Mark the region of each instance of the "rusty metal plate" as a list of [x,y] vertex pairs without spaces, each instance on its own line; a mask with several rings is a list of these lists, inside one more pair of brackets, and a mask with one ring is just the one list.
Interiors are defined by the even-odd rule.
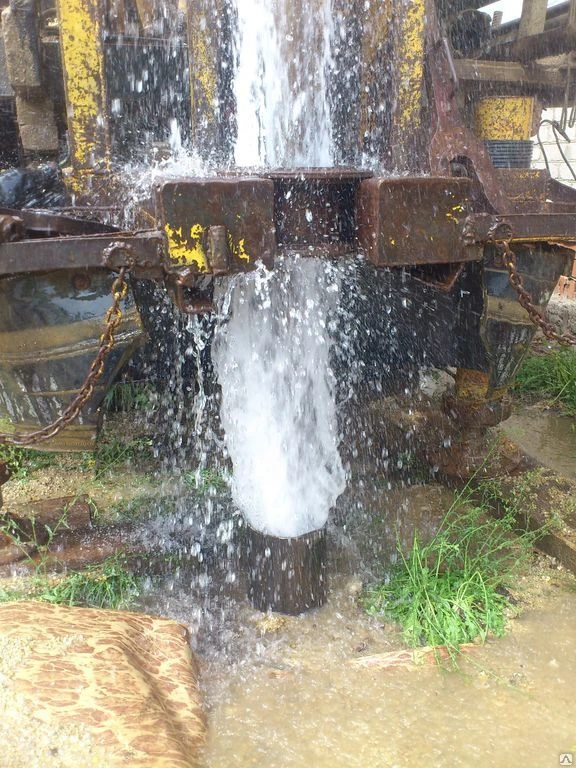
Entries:
[[482,249],[476,245],[466,246],[461,238],[462,228],[468,212],[469,179],[430,177],[426,178],[378,178],[366,179],[360,183],[357,215],[358,237],[361,250],[376,267],[449,263],[478,260],[482,258]]
[[358,188],[361,180],[372,176],[372,172],[340,167],[332,168],[310,168],[291,171],[283,170],[267,174],[274,182],[274,214],[279,248],[297,251],[303,255],[338,255],[357,251],[356,230],[356,209]]
[[539,243],[538,242],[563,244],[576,242],[576,216],[571,213],[526,213],[522,214],[510,214],[503,216],[488,214],[472,214],[467,218],[464,228],[464,237],[467,242],[487,242],[506,239],[512,242]]
[[155,190],[156,210],[159,224],[167,236],[170,259],[173,265],[195,269],[199,273],[221,274],[252,269],[258,260],[272,267],[276,249],[274,218],[274,186],[272,180],[256,177],[226,177],[222,178],[191,178],[160,183]]
[[119,231],[116,227],[92,220],[77,218],[50,211],[35,209],[20,209],[0,208],[0,215],[12,216],[21,219],[29,237],[53,237],[63,235],[87,235]]
[[123,233],[64,237],[50,237],[35,239],[29,239],[0,244],[0,277],[21,273],[48,272],[68,269],[101,268],[117,269],[122,266],[129,268],[135,277],[162,278],[165,270],[166,251],[164,234],[156,231],[132,234]]

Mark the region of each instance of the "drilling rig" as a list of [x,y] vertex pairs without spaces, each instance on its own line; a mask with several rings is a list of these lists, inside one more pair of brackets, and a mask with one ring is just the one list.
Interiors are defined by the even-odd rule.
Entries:
[[[332,13],[338,24],[328,85],[335,158],[334,167],[241,169],[233,165],[237,107],[233,89],[235,12],[233,0],[55,0],[13,0],[3,8],[0,56],[1,187],[0,244],[0,442],[79,451],[91,445],[106,391],[140,343],[157,332],[146,312],[143,285],[166,291],[182,313],[210,313],[214,285],[228,275],[253,269],[258,260],[273,269],[275,257],[292,252],[328,259],[360,254],[366,266],[364,287],[372,302],[371,321],[378,332],[358,342],[372,380],[381,375],[380,343],[384,347],[387,325],[379,300],[380,287],[410,286],[412,312],[402,314],[403,335],[393,361],[397,379],[412,365],[456,368],[454,389],[447,407],[466,424],[494,425],[508,416],[506,392],[538,326],[555,335],[542,312],[559,277],[570,269],[576,244],[576,191],[531,166],[532,142],[544,109],[575,102],[576,0],[548,9],[546,0],[525,0],[520,20],[500,26],[472,0],[384,0],[378,3],[333,0]],[[145,164],[167,151],[172,124],[180,125],[181,140],[212,169],[209,174],[156,179],[127,212],[125,190],[126,164]],[[294,56],[298,55],[302,22],[317,5],[289,1]]]

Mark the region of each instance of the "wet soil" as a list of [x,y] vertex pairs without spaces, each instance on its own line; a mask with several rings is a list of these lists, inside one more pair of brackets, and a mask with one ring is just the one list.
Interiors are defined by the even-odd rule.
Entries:
[[576,681],[576,594],[543,563],[541,573],[525,577],[518,586],[518,596],[526,589],[527,606],[521,616],[511,621],[509,636],[468,651],[457,671],[434,664],[390,666],[377,657],[399,648],[401,641],[394,629],[361,616],[346,586],[334,593],[329,605],[316,614],[295,619],[257,639],[249,655],[211,662],[203,671],[210,723],[206,761],[210,768],[260,766],[333,768],[340,766],[407,768],[414,765],[508,768],[516,764],[532,768],[557,765],[560,753],[576,751],[576,702],[573,692]]
[[568,415],[563,415],[558,408],[551,408],[536,402],[536,404],[515,408],[512,416],[501,425],[501,430],[514,442],[520,446],[531,456],[546,466],[569,478],[576,479],[576,419]]
[[[102,526],[128,519],[140,529],[139,545],[170,554],[167,567],[155,570],[144,552],[142,573],[147,575],[138,608],[145,611],[178,619],[191,630],[193,647],[201,663],[201,680],[208,719],[208,745],[204,759],[208,768],[277,766],[281,768],[336,767],[486,766],[505,768],[517,764],[531,768],[558,765],[561,752],[576,752],[576,581],[552,559],[538,555],[512,589],[520,613],[510,619],[508,636],[467,650],[457,670],[431,657],[418,664],[393,655],[406,647],[396,626],[366,615],[357,600],[363,584],[381,575],[395,558],[395,537],[408,540],[416,528],[431,536],[454,496],[439,484],[404,488],[364,487],[343,501],[329,527],[329,597],[327,606],[299,617],[267,616],[252,609],[246,598],[246,578],[239,555],[238,516],[224,491],[174,495],[180,480],[140,474],[128,468],[94,482],[93,473],[69,466],[64,472],[49,467],[23,482],[4,485],[6,508],[37,497],[86,493],[96,501]],[[31,714],[25,733],[30,735],[28,768],[33,764],[35,738],[45,738]],[[66,735],[63,731],[64,747],[43,768],[75,764],[63,762]],[[562,472],[551,453],[549,463]],[[524,423],[536,423],[530,411]],[[0,695],[0,712],[8,708]],[[535,457],[545,459],[537,444]],[[556,431],[549,445],[559,444]]]

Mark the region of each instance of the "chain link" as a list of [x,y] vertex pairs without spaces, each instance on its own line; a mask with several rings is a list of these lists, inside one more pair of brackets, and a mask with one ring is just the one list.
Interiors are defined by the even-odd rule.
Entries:
[[520,304],[527,312],[533,324],[540,328],[546,337],[563,345],[576,345],[576,335],[570,332],[558,333],[552,323],[538,307],[534,305],[532,297],[529,292],[525,289],[522,278],[517,269],[516,254],[511,250],[509,240],[502,240],[495,243],[503,249],[504,260],[509,276],[509,281],[516,291],[518,295],[518,300]]
[[112,303],[105,316],[103,332],[100,337],[100,346],[77,396],[67,407],[59,418],[51,424],[32,432],[16,435],[0,433],[0,444],[5,444],[17,446],[33,445],[51,438],[55,436],[75,419],[93,394],[96,383],[103,374],[106,357],[112,349],[115,343],[114,334],[122,320],[122,312],[120,308],[120,302],[127,296],[128,286],[125,279],[126,267],[121,267],[119,273],[111,286]]

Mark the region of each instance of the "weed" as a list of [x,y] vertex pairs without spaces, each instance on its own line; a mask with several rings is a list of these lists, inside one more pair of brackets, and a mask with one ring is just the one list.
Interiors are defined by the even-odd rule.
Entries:
[[57,454],[50,452],[45,452],[3,444],[0,444],[0,461],[5,462],[9,468],[12,480],[26,480],[35,471],[46,467],[53,466],[57,460]]
[[403,551],[399,545],[399,560],[386,581],[368,589],[361,602],[370,615],[385,615],[399,622],[404,630],[405,639],[412,645],[444,645],[455,653],[460,644],[478,639],[485,640],[488,635],[501,636],[505,629],[508,604],[505,586],[531,555],[533,542],[544,533],[524,531],[520,535],[512,536],[518,525],[515,511],[507,511],[499,520],[486,515],[486,507],[472,504],[468,487],[455,501],[446,514],[435,536],[425,545],[415,534],[410,551]]
[[35,598],[47,602],[72,606],[84,605],[91,607],[119,609],[128,607],[133,604],[139,593],[139,579],[127,569],[122,555],[114,555],[98,565],[90,566],[82,571],[70,573],[52,585],[45,584],[35,593]]
[[145,410],[150,406],[152,389],[149,382],[141,380],[133,381],[119,381],[112,385],[104,397],[103,404],[106,410],[116,412],[127,412],[135,410]]
[[130,498],[122,499],[112,505],[109,511],[108,516],[112,519],[127,521],[141,520],[150,517],[152,510],[156,508],[157,500],[148,493],[144,493]]
[[207,469],[199,471],[191,471],[183,473],[183,480],[186,486],[202,493],[208,492],[211,490],[218,492],[223,492],[229,488],[229,478],[224,474],[215,469]]
[[94,565],[78,572],[72,572],[61,577],[49,576],[45,574],[37,574],[25,587],[18,589],[6,589],[0,586],[0,603],[22,600],[32,600],[72,606],[84,606],[115,609],[131,607],[138,596],[140,588],[140,580],[126,568],[122,556],[117,554],[107,559],[99,565]]
[[524,359],[516,375],[515,390],[520,393],[535,394],[559,403],[572,415],[576,416],[576,349],[554,349],[547,354],[531,355]]
[[38,523],[34,517],[18,522],[12,518],[0,518],[0,532],[9,537],[11,541],[24,555],[30,564],[34,564],[35,573],[42,572],[45,568],[51,545],[56,535],[64,530],[68,529],[68,512],[74,501],[66,505],[61,515],[52,525]]
[[138,437],[127,440],[123,440],[109,433],[105,433],[99,439],[94,456],[95,475],[98,479],[111,470],[135,460],[143,461],[153,458],[153,442],[150,438]]

